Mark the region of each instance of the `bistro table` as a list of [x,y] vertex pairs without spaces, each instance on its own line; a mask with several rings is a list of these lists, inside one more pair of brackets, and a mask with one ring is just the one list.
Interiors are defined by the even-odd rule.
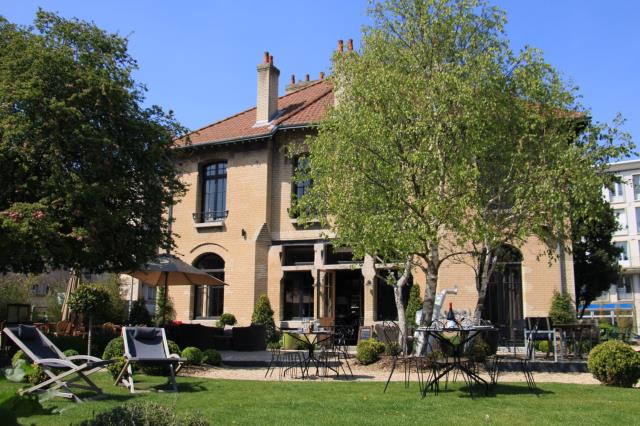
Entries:
[[[320,364],[320,360],[315,355],[315,350],[317,345],[330,341],[334,335],[334,331],[319,329],[321,330],[310,331],[298,330],[286,332],[298,341],[302,343],[307,351],[307,357],[303,360],[302,373],[303,379],[306,375],[308,378],[308,372],[310,364],[314,365],[316,369],[316,376],[318,375]],[[338,372],[335,368],[327,367],[330,369],[338,374]]]
[[[434,374],[430,381],[423,384],[422,393],[422,397],[425,397],[428,389],[436,386],[439,380],[453,370],[456,369],[464,375],[469,378],[469,382],[473,381],[477,384],[485,387],[485,395],[488,395],[489,384],[468,366],[468,364],[462,357],[465,347],[471,340],[476,338],[481,333],[498,331],[496,328],[490,325],[480,325],[476,326],[448,327],[418,327],[415,331],[424,334],[425,343],[432,337],[441,343],[441,348],[447,347],[451,348],[452,356],[452,362],[445,367],[439,374]],[[453,335],[459,336],[455,344],[447,335]]]

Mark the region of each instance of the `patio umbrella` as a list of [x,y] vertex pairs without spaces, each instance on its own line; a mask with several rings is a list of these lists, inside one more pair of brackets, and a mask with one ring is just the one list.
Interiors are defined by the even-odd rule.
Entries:
[[[157,286],[164,286],[163,301],[166,305],[167,290],[168,286],[185,285],[199,285],[222,286],[227,284],[203,271],[194,267],[179,259],[169,254],[162,254],[152,261],[145,264],[139,270],[129,273],[134,277],[147,284]],[[165,312],[163,312],[163,324],[165,319]]]

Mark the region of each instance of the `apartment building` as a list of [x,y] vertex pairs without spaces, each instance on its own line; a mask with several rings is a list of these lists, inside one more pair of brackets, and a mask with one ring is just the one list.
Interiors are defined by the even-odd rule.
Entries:
[[603,188],[603,196],[611,205],[620,227],[613,237],[614,244],[622,249],[619,260],[623,273],[622,277],[618,285],[614,285],[593,304],[591,311],[602,311],[603,315],[613,313],[621,315],[633,315],[637,332],[640,332],[635,316],[640,308],[640,160],[631,160],[611,164],[608,170],[621,178],[620,182],[614,184],[613,188]]
[[[188,186],[188,192],[172,210],[177,247],[175,255],[229,283],[224,288],[190,287],[170,287],[169,293],[179,321],[212,324],[222,312],[234,313],[240,324],[249,324],[256,299],[262,294],[267,294],[274,310],[277,324],[282,327],[296,327],[309,318],[327,318],[336,325],[366,325],[396,316],[392,290],[380,277],[393,272],[387,265],[376,265],[371,257],[356,262],[348,249],[334,247],[323,229],[318,226],[306,227],[300,226],[291,207],[292,197],[303,195],[308,184],[295,184],[292,179],[295,169],[304,163],[304,157],[290,158],[285,151],[288,144],[303,144],[306,136],[316,131],[314,126],[334,103],[332,87],[322,74],[315,80],[296,81],[294,76],[279,97],[279,71],[270,55],[265,54],[265,58],[257,67],[257,99],[256,106],[192,132],[188,139],[177,142],[178,164],[182,179]],[[538,256],[543,250],[541,242],[533,238],[522,247],[513,248],[489,291],[487,316],[495,322],[506,323],[527,316],[546,316],[554,290],[575,294],[570,254],[552,264]],[[439,290],[457,287],[458,293],[447,298],[458,311],[473,312],[477,297],[474,272],[468,265],[449,263],[441,268]],[[417,270],[412,284],[424,287],[425,278]]]

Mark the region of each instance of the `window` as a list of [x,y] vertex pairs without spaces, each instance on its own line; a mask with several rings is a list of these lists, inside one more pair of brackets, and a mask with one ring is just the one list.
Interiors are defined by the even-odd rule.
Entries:
[[622,250],[619,255],[619,260],[622,261],[627,261],[629,260],[628,247],[628,242],[624,241],[620,242],[614,242],[614,245],[618,248]]
[[284,282],[283,288],[284,294],[284,306],[283,319],[287,320],[313,317],[314,300],[313,295],[313,280],[310,272],[285,272],[283,280]]
[[625,209],[614,209],[614,214],[616,218],[616,220],[618,224],[618,230],[614,233],[618,235],[624,234],[627,234],[628,230],[628,226],[627,217]]
[[227,161],[222,161],[204,166],[202,174],[202,201],[200,217],[195,222],[210,222],[222,219],[227,216],[226,205],[227,169]]
[[[194,286],[193,318],[196,319],[217,317],[222,315],[224,306],[224,287],[202,286]],[[211,253],[201,256],[194,264],[195,267],[202,270],[214,277],[224,281],[224,269],[225,263],[223,259],[216,254]]]
[[156,288],[155,286],[143,285],[144,300],[149,301],[155,301],[156,299]]
[[627,275],[622,275],[617,285],[617,293],[618,299],[630,299],[632,291],[632,277]]
[[[381,270],[376,280],[376,321],[393,320],[398,320],[398,315],[395,300],[394,290],[392,286],[386,283],[385,278],[392,274],[397,280],[399,277],[398,271],[386,270]],[[403,287],[402,300],[404,306],[406,309],[412,284],[412,279],[410,276],[410,281]]]
[[633,184],[634,196],[634,200],[640,200],[640,175],[633,175]]
[[315,253],[314,246],[310,245],[298,246],[293,245],[283,247],[283,266],[309,265],[313,265],[314,261]]
[[616,202],[623,202],[624,200],[624,183],[622,182],[615,182],[610,192],[610,201],[615,203]]
[[305,173],[308,173],[309,165],[308,157],[303,155],[296,158],[294,162],[294,177],[291,198],[291,207],[289,211],[291,218],[297,218],[300,213],[300,208],[297,204],[300,199],[308,192],[312,185],[312,179],[297,180],[303,178]]
[[640,208],[637,207],[635,210],[636,224],[636,233],[640,234]]

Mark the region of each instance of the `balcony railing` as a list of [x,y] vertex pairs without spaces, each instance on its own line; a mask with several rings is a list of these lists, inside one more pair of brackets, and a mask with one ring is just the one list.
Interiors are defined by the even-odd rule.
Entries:
[[193,219],[195,223],[204,223],[217,221],[224,220],[228,215],[228,209],[223,211],[211,211],[199,212],[193,213]]

